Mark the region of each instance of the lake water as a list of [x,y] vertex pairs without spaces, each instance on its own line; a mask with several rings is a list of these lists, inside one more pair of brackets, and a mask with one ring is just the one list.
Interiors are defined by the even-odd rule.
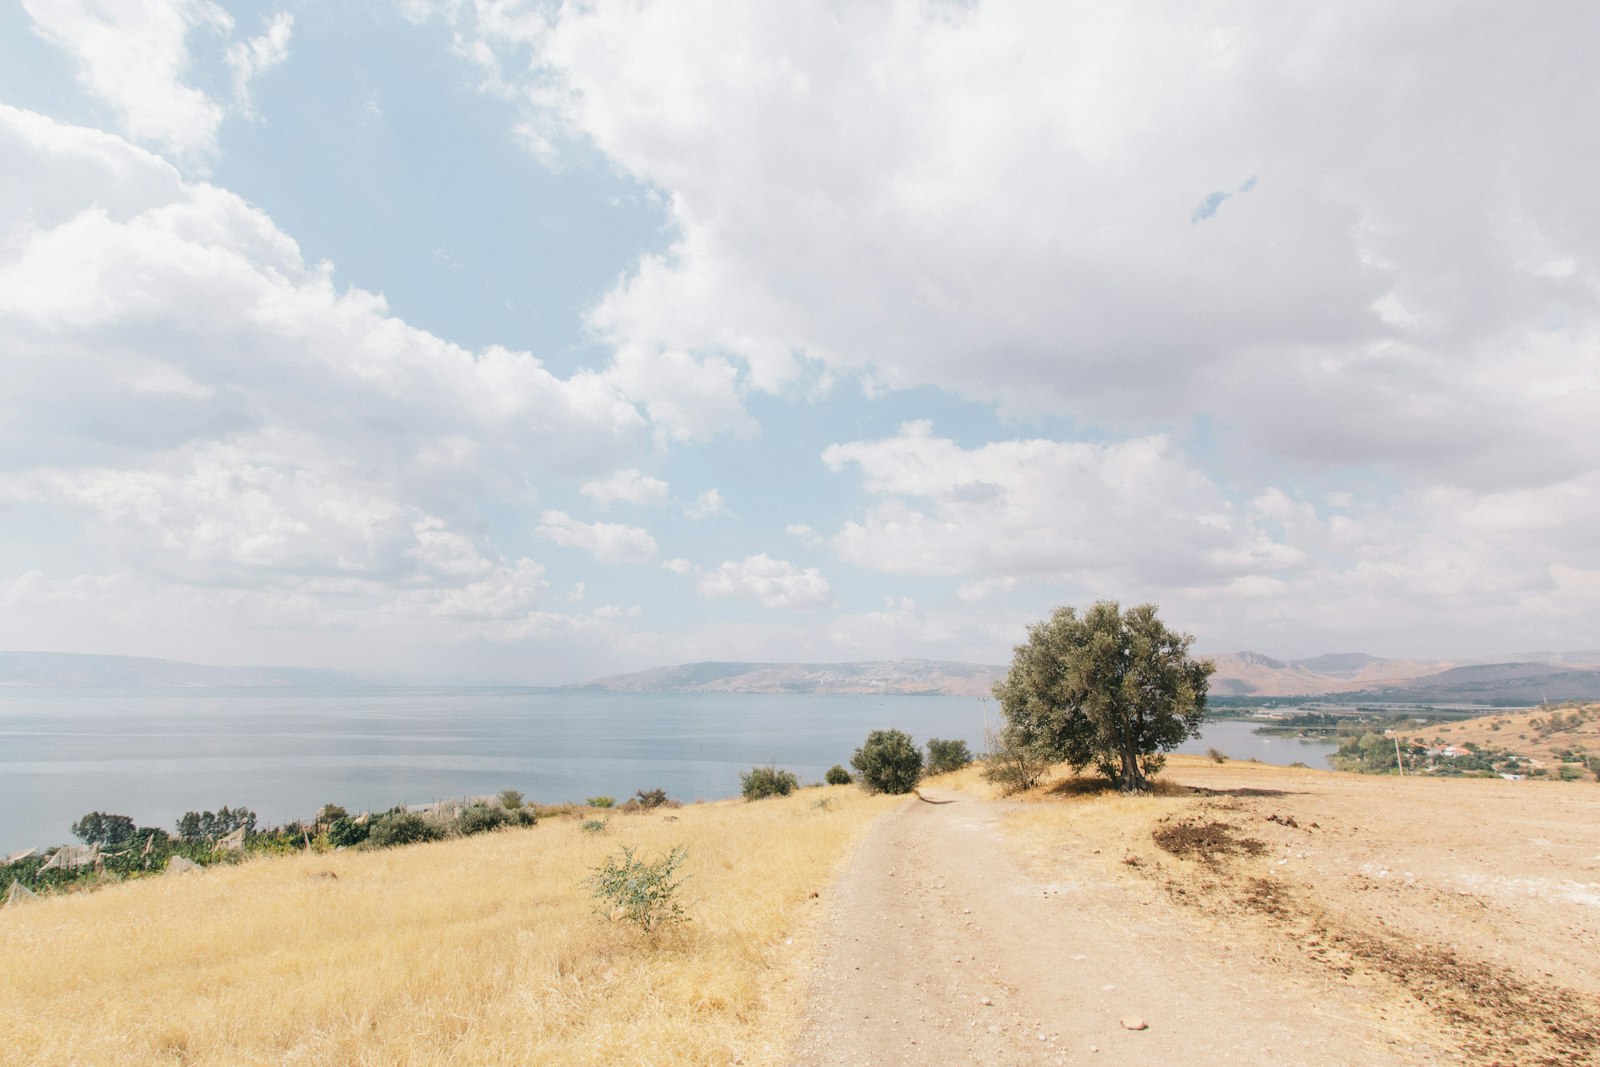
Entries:
[[[266,825],[308,817],[327,802],[355,811],[514,789],[547,804],[605,794],[624,800],[637,789],[662,788],[678,800],[709,799],[737,795],[739,774],[758,764],[777,763],[810,782],[849,757],[871,728],[900,728],[920,742],[930,737],[965,738],[976,752],[983,739],[984,706],[975,698],[865,695],[667,694],[531,689],[140,690],[0,688],[0,852],[69,840],[71,823],[92,809],[130,815],[137,823],[168,828],[186,811],[246,806]],[[1233,758],[1323,766],[1334,745],[1256,736],[1247,722],[1217,721],[1179,751],[1202,753],[1213,745]]]

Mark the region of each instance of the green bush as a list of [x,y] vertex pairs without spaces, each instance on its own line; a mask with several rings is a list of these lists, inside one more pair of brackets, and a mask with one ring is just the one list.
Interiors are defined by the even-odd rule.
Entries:
[[509,811],[519,809],[523,806],[524,798],[522,792],[512,789],[505,789],[499,795],[499,800],[501,807]]
[[615,798],[608,796],[597,796],[586,799],[586,804],[590,807],[600,809],[611,809],[615,804]]
[[597,900],[596,912],[611,919],[629,921],[647,933],[665,926],[688,921],[677,895],[685,879],[674,877],[687,854],[686,846],[678,845],[653,864],[637,859],[630,846],[622,846],[619,852],[608,857],[583,884],[588,886]]
[[1214,747],[1210,747],[1205,754],[1217,764],[1224,764],[1229,758],[1225,753]]
[[512,816],[503,808],[484,805],[472,805],[462,812],[456,823],[458,831],[465,836],[499,829],[512,821]]
[[537,813],[530,807],[522,807],[511,813],[511,819],[518,825],[524,827],[531,827],[537,825],[538,819]]
[[830,785],[849,785],[853,779],[849,772],[842,765],[836,764],[825,773],[825,782]]
[[359,823],[347,816],[338,816],[328,825],[327,836],[329,844],[335,847],[352,847],[366,841],[369,835],[370,823]]
[[787,796],[798,787],[798,778],[791,772],[768,765],[768,767],[756,767],[740,775],[741,792],[746,800],[752,801],[774,796]]
[[583,821],[580,825],[580,830],[589,833],[602,833],[608,828],[608,821],[599,819],[589,819]]
[[445,835],[438,825],[418,814],[407,812],[391,812],[372,820],[366,842],[373,847],[381,848],[394,847],[421,842],[439,840]]
[[947,740],[932,738],[926,743],[927,755],[927,773],[931,775],[945,773],[961,769],[971,763],[973,758],[965,740]]
[[852,756],[851,764],[859,774],[862,783],[869,791],[903,795],[914,789],[921,775],[923,760],[922,754],[909,735],[901,730],[872,730],[863,745]]

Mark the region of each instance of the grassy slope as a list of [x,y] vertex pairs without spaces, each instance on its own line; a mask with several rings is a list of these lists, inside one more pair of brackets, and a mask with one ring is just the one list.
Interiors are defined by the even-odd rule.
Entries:
[[[731,802],[612,819],[606,834],[583,833],[575,820],[549,820],[536,827],[395,850],[272,859],[32,903],[0,913],[0,1047],[26,1050],[29,1063],[487,1064],[760,1063],[781,1057],[797,1017],[800,958],[817,893],[866,822],[895,799],[868,797],[846,786],[750,804]],[[622,843],[651,859],[679,843],[689,846],[684,898],[693,921],[653,943],[630,927],[598,919],[580,879]]]

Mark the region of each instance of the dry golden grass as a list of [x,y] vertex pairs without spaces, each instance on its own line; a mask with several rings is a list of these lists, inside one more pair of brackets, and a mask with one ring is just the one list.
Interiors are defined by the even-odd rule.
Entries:
[[[777,1062],[785,1054],[805,991],[800,969],[816,899],[848,847],[872,817],[898,801],[839,786],[754,803],[728,802],[611,819],[605,834],[584,833],[576,820],[548,820],[533,828],[393,850],[270,859],[168,879],[142,881],[0,911],[0,1045],[25,1062],[45,1064],[704,1064]],[[683,897],[693,921],[652,941],[630,926],[599,919],[581,878],[624,843],[651,860],[680,843],[689,848]]]

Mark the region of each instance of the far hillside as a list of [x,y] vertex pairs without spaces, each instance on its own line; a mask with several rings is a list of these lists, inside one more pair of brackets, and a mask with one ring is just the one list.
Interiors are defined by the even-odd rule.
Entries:
[[1442,754],[1475,753],[1492,760],[1501,752],[1528,761],[1527,773],[1537,776],[1579,778],[1600,777],[1600,703],[1512,712],[1423,727],[1400,733],[1402,741]]

